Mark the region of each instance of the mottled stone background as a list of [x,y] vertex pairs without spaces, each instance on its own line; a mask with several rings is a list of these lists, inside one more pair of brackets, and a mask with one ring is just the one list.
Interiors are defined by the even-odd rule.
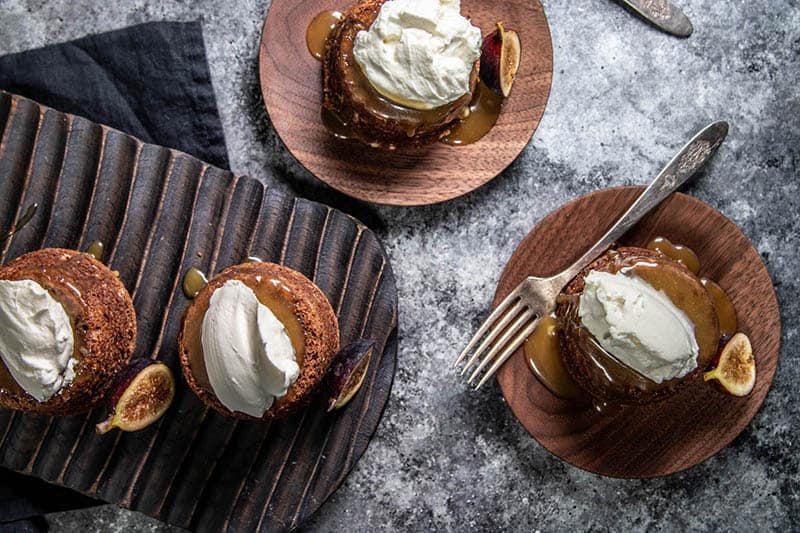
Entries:
[[[800,4],[795,0],[678,0],[695,24],[695,34],[682,41],[654,31],[610,0],[546,0],[545,5],[553,36],[555,73],[549,104],[536,136],[518,160],[492,183],[461,199],[425,208],[386,208],[354,202],[324,187],[298,165],[277,138],[263,110],[257,78],[256,54],[260,30],[269,3],[264,0],[172,1],[0,0],[0,53],[19,51],[144,21],[202,19],[211,70],[234,171],[259,177],[277,187],[334,205],[362,219],[380,234],[392,259],[399,285],[401,313],[399,365],[392,395],[376,437],[346,483],[307,526],[309,530],[575,530],[795,530],[800,529],[798,387],[800,379],[798,250],[800,246],[800,176]],[[778,291],[784,327],[782,357],[775,382],[763,408],[743,434],[717,456],[681,475],[649,481],[621,481],[595,476],[566,465],[539,446],[512,417],[495,385],[473,394],[449,369],[449,364],[487,309],[503,266],[522,237],[544,215],[567,200],[602,187],[645,183],[699,126],[716,119],[728,119],[732,131],[707,173],[687,190],[735,220],[762,253]],[[48,516],[54,529],[92,531],[168,531],[167,527],[137,513],[109,506]]]

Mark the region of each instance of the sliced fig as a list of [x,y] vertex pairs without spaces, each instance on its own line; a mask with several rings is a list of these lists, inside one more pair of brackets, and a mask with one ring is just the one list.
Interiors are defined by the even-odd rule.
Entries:
[[365,378],[375,346],[375,342],[362,339],[343,348],[335,355],[332,363],[325,377],[325,388],[328,395],[328,411],[339,409],[348,403],[359,389]]
[[519,36],[514,30],[506,30],[501,22],[497,22],[497,29],[485,39],[482,46],[480,64],[480,78],[493,92],[508,98],[520,64],[521,48]]
[[129,364],[116,378],[107,399],[108,406],[111,413],[107,419],[96,425],[97,434],[104,434],[114,428],[129,432],[141,430],[159,419],[171,405],[175,392],[175,382],[170,368],[163,363],[147,359],[139,359]]
[[736,333],[724,346],[719,353],[715,367],[704,374],[704,381],[716,380],[724,391],[734,396],[741,397],[748,395],[752,390],[756,381],[756,367],[750,341],[744,333]]

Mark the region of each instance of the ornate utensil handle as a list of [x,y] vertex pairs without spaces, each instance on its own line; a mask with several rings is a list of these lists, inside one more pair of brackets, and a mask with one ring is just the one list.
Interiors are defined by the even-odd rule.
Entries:
[[686,144],[620,218],[595,245],[590,248],[582,257],[560,275],[565,284],[574,277],[586,266],[606,250],[620,237],[668,196],[679,188],[707,162],[724,140],[728,132],[728,123],[721,121],[713,123],[705,128]]

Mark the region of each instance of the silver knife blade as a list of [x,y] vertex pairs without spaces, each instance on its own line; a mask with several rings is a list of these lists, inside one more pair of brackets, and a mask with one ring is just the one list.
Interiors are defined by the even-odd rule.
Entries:
[[640,16],[661,30],[670,34],[680,37],[689,37],[693,31],[692,23],[682,10],[667,0],[620,0]]

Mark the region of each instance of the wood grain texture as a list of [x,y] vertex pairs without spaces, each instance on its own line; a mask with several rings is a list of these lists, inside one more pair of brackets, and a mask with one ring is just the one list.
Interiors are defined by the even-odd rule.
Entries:
[[322,95],[322,64],[311,56],[306,45],[306,28],[315,15],[325,10],[342,9],[350,3],[346,0],[314,0],[299,2],[291,0],[274,0],[271,6],[262,31],[259,60],[261,86],[268,113],[277,132],[289,150],[307,169],[329,185],[353,197],[376,203],[396,205],[422,205],[440,202],[460,196],[486,183],[502,172],[519,155],[531,138],[544,112],[552,79],[552,44],[546,18],[540,0],[512,0],[501,2],[482,0],[462,0],[462,13],[469,16],[485,36],[494,31],[496,22],[504,21],[506,28],[518,30],[522,46],[521,66],[511,94],[495,127],[480,141],[469,146],[455,147],[438,143],[426,148],[391,151],[370,148],[358,142],[335,139],[324,127],[320,118]]
[[[700,275],[717,281],[732,299],[739,319],[739,328],[751,339],[757,366],[757,381],[753,391],[747,398],[736,398],[719,392],[710,384],[697,380],[675,396],[661,403],[626,407],[616,414],[607,416],[598,415],[590,405],[582,407],[555,397],[529,371],[521,349],[498,372],[498,382],[514,414],[534,438],[553,454],[582,469],[608,476],[630,478],[662,476],[689,468],[707,459],[729,444],[747,425],[761,406],[772,383],[779,357],[781,328],[779,310],[771,279],[760,256],[744,234],[727,218],[701,201],[683,194],[674,194],[620,240],[623,245],[643,246],[654,237],[661,236],[688,246],[696,252],[701,262]],[[503,274],[495,298],[495,306],[527,275],[545,276],[556,274],[573,262],[603,234],[643,189],[639,187],[621,187],[594,192],[564,205],[543,219],[525,238],[514,253]]]
[[375,340],[378,348],[364,385],[350,404],[339,412],[327,414],[320,400],[288,420],[270,423],[234,421],[205,408],[180,379],[174,406],[153,426],[137,433],[94,434],[94,425],[106,416],[103,408],[86,415],[55,418],[0,410],[0,465],[146,513],[179,526],[205,531],[225,529],[275,531],[297,527],[333,493],[362,455],[379,422],[391,388],[396,361],[397,294],[392,270],[376,236],[354,219],[325,205],[275,194],[254,179],[236,176],[176,151],[147,144],[115,130],[38,105],[29,100],[0,91],[0,227],[8,228],[27,205],[37,201],[40,206],[32,222],[0,249],[2,264],[35,248],[54,246],[84,250],[95,239],[106,243],[106,261],[130,290],[138,316],[138,338],[135,356],[162,360],[180,377],[177,342],[180,319],[188,303],[180,289],[181,274],[192,266],[213,274],[252,255],[286,265],[305,274],[324,290],[339,318],[343,344],[364,336]]

